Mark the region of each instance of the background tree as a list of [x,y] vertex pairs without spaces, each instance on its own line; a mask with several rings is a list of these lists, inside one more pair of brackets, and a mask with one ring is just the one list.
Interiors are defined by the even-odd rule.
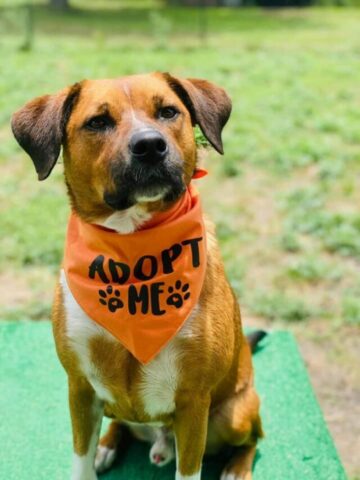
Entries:
[[69,0],[49,0],[50,2],[50,6],[53,8],[65,10],[65,9],[69,8]]

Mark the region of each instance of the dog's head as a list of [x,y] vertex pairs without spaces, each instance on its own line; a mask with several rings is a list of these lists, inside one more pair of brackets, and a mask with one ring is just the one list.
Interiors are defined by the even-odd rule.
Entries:
[[12,127],[16,139],[32,159],[40,180],[46,179],[51,172],[63,148],[65,178],[73,207],[82,218],[90,222],[107,218],[116,211],[123,211],[137,204],[151,211],[161,210],[180,196],[189,182],[196,168],[197,152],[194,137],[193,126],[197,124],[209,142],[219,153],[223,153],[221,133],[230,115],[231,103],[224,90],[206,81],[194,79],[179,79],[166,74],[155,73],[147,75],[138,75],[108,80],[86,80],[63,90],[57,94],[39,97],[28,103],[13,116]]

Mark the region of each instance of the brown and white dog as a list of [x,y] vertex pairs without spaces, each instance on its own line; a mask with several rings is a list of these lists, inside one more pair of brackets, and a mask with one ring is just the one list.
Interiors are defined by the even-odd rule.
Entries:
[[[200,480],[204,452],[215,452],[227,445],[240,447],[221,475],[222,480],[250,480],[257,441],[262,435],[258,396],[254,390],[251,351],[242,330],[239,306],[225,275],[213,227],[206,219],[207,251],[206,274],[199,301],[179,332],[149,364],[142,365],[109,333],[88,317],[73,297],[62,271],[56,291],[53,312],[53,329],[59,358],[68,375],[69,396],[74,450],[72,480],[95,480],[98,473],[111,466],[125,430],[124,423],[140,438],[166,443],[166,435],[174,434],[176,455],[176,480]],[[40,180],[47,179],[63,149],[65,179],[72,208],[83,221],[104,226],[122,235],[136,231],[157,212],[167,210],[182,195],[197,166],[197,152],[193,128],[197,124],[209,142],[218,152],[222,153],[221,132],[231,113],[231,102],[222,88],[203,80],[174,78],[168,74],[155,73],[106,80],[82,81],[55,94],[36,98],[13,115],[12,128],[18,142],[32,158]],[[156,170],[151,172],[152,161],[134,174],[134,151],[130,144],[136,134],[148,156],[160,155]],[[108,431],[98,444],[101,421],[105,414],[113,419]]]

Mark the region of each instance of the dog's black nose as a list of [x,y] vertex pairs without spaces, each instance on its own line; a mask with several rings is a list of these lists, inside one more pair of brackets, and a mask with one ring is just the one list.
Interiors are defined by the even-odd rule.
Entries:
[[134,133],[129,142],[129,148],[132,158],[147,163],[156,163],[163,160],[166,156],[168,152],[168,146],[164,137],[157,130],[147,129]]

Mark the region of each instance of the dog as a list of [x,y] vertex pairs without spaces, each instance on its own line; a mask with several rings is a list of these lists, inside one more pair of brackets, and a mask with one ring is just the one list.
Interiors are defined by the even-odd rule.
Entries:
[[[97,480],[97,474],[111,466],[129,428],[136,437],[163,444],[170,432],[175,439],[176,461],[176,480],[200,480],[204,453],[215,453],[228,445],[236,447],[234,456],[222,472],[221,480],[250,480],[257,442],[263,435],[257,394],[254,388],[251,350],[243,331],[238,303],[225,274],[213,225],[201,212],[197,193],[192,188],[192,179],[199,171],[194,126],[198,126],[209,143],[218,153],[223,154],[221,134],[231,112],[231,101],[223,89],[205,80],[177,78],[167,73],[156,73],[101,80],[84,80],[53,95],[46,95],[32,100],[12,116],[12,128],[15,138],[33,161],[39,180],[45,180],[54,168],[62,147],[65,180],[72,211],[67,237],[65,260],[56,289],[52,315],[54,336],[58,356],[68,376],[69,400],[73,437],[72,480]],[[105,245],[109,241],[111,253],[119,244],[124,245],[129,264],[113,255],[96,252],[97,244]],[[104,415],[112,419],[107,432],[99,441],[100,427]],[[155,449],[154,462],[162,464]]]

